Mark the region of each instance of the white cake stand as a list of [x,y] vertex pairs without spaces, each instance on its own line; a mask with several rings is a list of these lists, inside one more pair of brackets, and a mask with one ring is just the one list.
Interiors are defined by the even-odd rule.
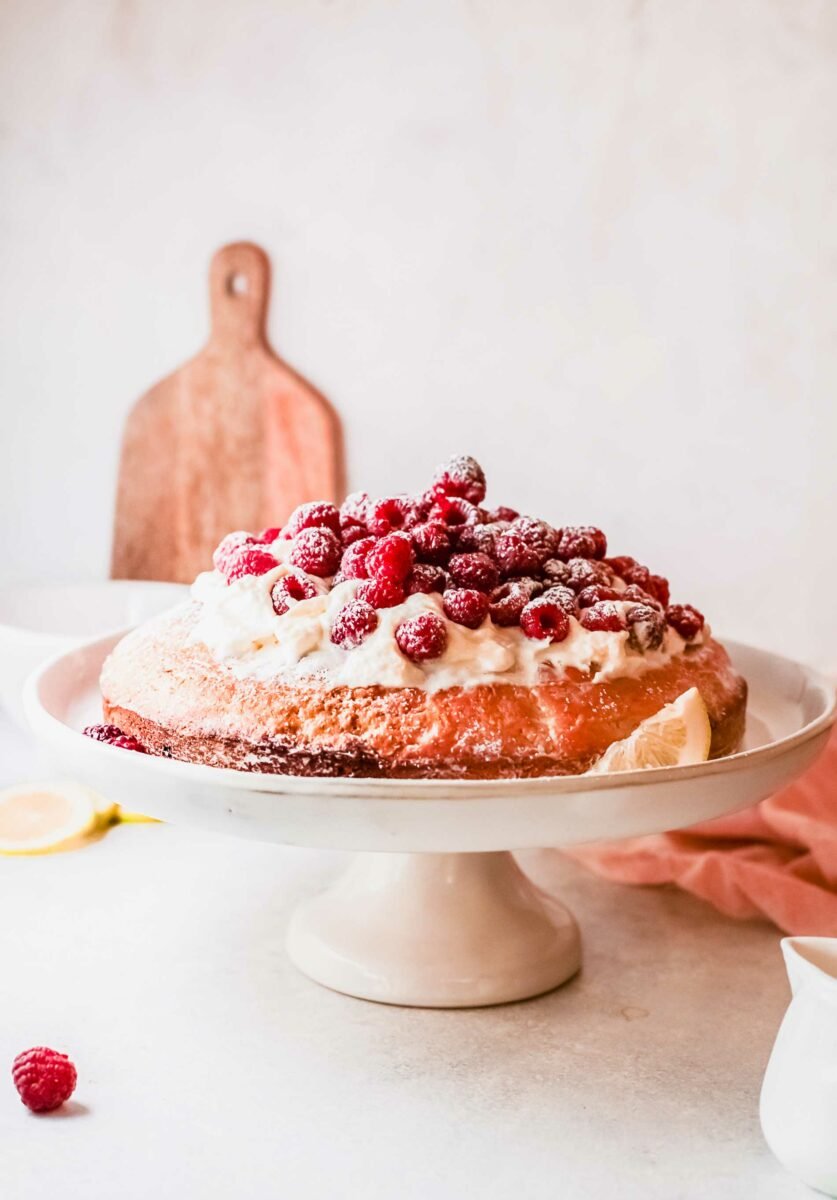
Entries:
[[568,980],[580,967],[580,935],[574,917],[559,901],[537,889],[519,869],[511,849],[566,846],[601,839],[618,839],[686,826],[754,803],[791,781],[816,759],[835,716],[834,686],[816,673],[780,657],[742,646],[730,647],[737,667],[751,684],[746,750],[733,756],[698,766],[600,776],[478,782],[299,778],[218,769],[122,751],[81,736],[84,723],[101,718],[97,678],[104,658],[118,639],[110,636],[55,658],[28,681],[25,700],[29,720],[62,767],[125,807],[170,821],[237,836],[292,845],[363,851],[329,890],[295,910],[288,929],[287,949],[296,966],[316,981],[350,995],[394,1004],[445,1007],[495,1004],[540,994]]

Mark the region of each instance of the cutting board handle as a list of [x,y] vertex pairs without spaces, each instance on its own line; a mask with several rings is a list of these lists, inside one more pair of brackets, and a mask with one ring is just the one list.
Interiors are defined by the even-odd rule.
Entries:
[[270,284],[270,263],[267,254],[254,243],[241,242],[226,245],[217,251],[211,261],[210,272],[211,342],[249,344],[265,341]]

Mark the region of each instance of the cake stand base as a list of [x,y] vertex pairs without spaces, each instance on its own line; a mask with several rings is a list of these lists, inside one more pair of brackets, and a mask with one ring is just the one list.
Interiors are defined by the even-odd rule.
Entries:
[[288,929],[287,948],[292,961],[305,974],[325,986],[356,997],[398,1005],[448,1008],[491,1005],[527,998],[551,990],[572,977],[580,968],[580,937],[572,913],[533,884],[521,870],[510,852],[425,854],[365,853],[357,855],[347,870],[328,890],[297,908]]

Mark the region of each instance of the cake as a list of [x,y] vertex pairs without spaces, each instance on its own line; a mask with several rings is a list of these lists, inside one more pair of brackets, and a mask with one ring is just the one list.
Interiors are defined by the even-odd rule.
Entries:
[[589,769],[609,746],[690,688],[698,688],[709,715],[712,757],[734,752],[743,734],[747,687],[696,607],[670,602],[668,581],[628,556],[609,557],[605,536],[598,528],[550,525],[506,507],[486,508],[484,474],[474,459],[462,455],[438,468],[426,493],[375,498],[356,491],[339,507],[323,502],[301,504],[282,529],[230,533],[214,551],[214,569],[197,577],[188,602],[134,630],[119,642],[104,664],[101,679],[106,742],[119,736],[149,753],[239,770],[322,776],[498,778],[574,774]]

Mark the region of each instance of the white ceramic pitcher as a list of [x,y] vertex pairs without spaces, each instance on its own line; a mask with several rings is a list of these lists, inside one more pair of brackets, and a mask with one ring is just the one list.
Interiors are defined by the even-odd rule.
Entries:
[[787,937],[781,943],[793,996],[776,1039],[761,1091],[760,1114],[763,1133],[773,1153],[786,1168],[810,1186],[830,1196],[837,1196],[837,938],[809,937]]

